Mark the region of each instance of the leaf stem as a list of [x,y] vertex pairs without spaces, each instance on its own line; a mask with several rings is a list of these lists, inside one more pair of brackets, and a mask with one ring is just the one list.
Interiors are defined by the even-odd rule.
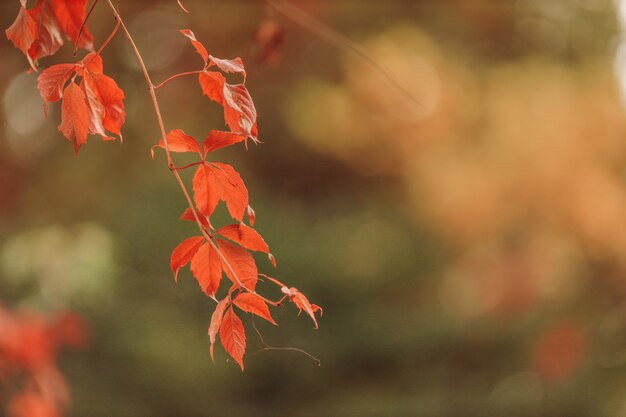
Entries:
[[178,182],[192,212],[201,233],[208,241],[211,237],[205,231],[195,206],[185,185],[175,168],[168,143],[167,136],[158,100],[156,96],[155,87],[152,81],[144,61],[132,37],[118,11],[113,4],[111,0],[106,0],[119,24],[139,64],[145,80],[149,87],[149,92],[158,122],[161,135],[165,148],[168,167]]
[[197,71],[192,71],[180,73],[174,75],[170,77],[158,84],[154,86],[155,89],[159,89],[167,83],[175,79],[183,76],[199,74],[203,72],[203,70],[199,70]]
[[193,166],[199,165],[204,163],[204,161],[196,161],[198,162],[194,162],[181,167],[177,167],[175,166],[169,168],[174,171],[183,170]]

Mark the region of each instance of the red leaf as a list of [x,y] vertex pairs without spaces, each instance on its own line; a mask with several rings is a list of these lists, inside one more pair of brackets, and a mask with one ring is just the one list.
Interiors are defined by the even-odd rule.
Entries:
[[86,77],[81,81],[80,86],[83,89],[89,113],[89,133],[99,135],[105,140],[113,140],[113,138],[107,136],[103,123],[105,112],[104,107],[97,92],[93,90],[88,82],[86,82],[89,76],[86,72]]
[[28,58],[33,68],[35,67],[28,53],[31,46],[34,43],[37,36],[37,24],[36,22],[24,7],[21,7],[17,17],[13,23],[5,32],[8,40],[10,40],[14,45],[17,48]]
[[246,347],[246,341],[245,332],[241,321],[232,308],[231,308],[224,314],[220,328],[220,337],[221,343],[228,354],[238,363],[242,370],[244,370],[243,357]]
[[242,223],[237,224],[233,224],[222,227],[216,233],[221,235],[229,239],[250,250],[263,252],[265,253],[269,253],[269,247],[261,236],[252,228]]
[[[185,36],[190,39],[192,44],[196,50],[198,54],[203,58],[206,67],[209,57],[209,55],[205,47],[196,39],[194,33],[188,29],[184,29],[179,31]],[[182,7],[179,1],[179,5]],[[187,11],[183,8],[187,13]]]
[[217,239],[218,247],[223,257],[222,262],[222,268],[230,280],[234,283],[242,286],[251,291],[255,290],[258,279],[258,270],[254,259],[250,253],[243,248],[235,245],[222,239]]
[[177,246],[172,252],[170,260],[170,267],[175,277],[175,281],[177,281],[177,276],[179,269],[183,267],[190,262],[204,241],[204,237],[192,237],[187,239],[186,239]]
[[74,71],[76,67],[74,64],[60,64],[56,65],[52,65],[41,73],[38,78],[38,88],[44,103],[44,111],[47,115],[48,102],[55,102],[61,99],[63,94],[63,89],[67,81]]
[[248,203],[248,192],[240,176],[230,165],[219,163],[204,163],[199,166],[194,175],[192,183],[196,205],[201,213],[207,216],[212,214],[219,200],[224,201],[232,217],[241,222]]
[[211,130],[205,139],[203,144],[204,152],[205,157],[209,153],[218,149],[232,145],[242,141],[246,138],[246,137],[236,133],[219,131],[217,130]]
[[[85,11],[88,0],[49,0],[58,22],[61,29],[70,39],[74,44],[78,36],[79,30],[85,15]],[[93,38],[85,26],[82,32],[80,41],[78,47],[93,50]]]
[[209,67],[214,65],[218,67],[222,71],[226,73],[241,73],[245,81],[246,75],[246,71],[245,71],[242,59],[238,57],[233,60],[223,59],[217,58],[210,55],[210,60]]
[[[84,71],[88,71],[92,74],[103,74],[103,63],[102,59],[100,55],[94,52],[92,52],[85,56],[81,61],[77,63]],[[82,71],[78,71],[78,76],[83,76]]]
[[[198,143],[192,136],[186,135],[184,131],[180,129],[171,130],[167,135],[168,147],[170,152],[195,152],[202,156],[202,152]],[[154,157],[154,148],[158,147],[165,149],[164,141],[162,139],[151,148],[152,157]]]
[[209,99],[218,103],[218,104],[224,105],[224,93],[225,79],[223,75],[218,72],[208,72],[207,71],[199,73],[199,81],[202,91]]
[[215,341],[222,322],[224,310],[228,305],[229,299],[226,297],[218,303],[214,312],[213,312],[208,330],[208,334],[210,339],[210,352],[211,358],[214,362],[214,357],[213,350]]
[[222,267],[219,255],[209,242],[205,242],[196,252],[192,259],[190,268],[192,273],[203,291],[209,296],[214,296],[219,286],[222,273]]
[[315,312],[319,310],[321,315],[322,310],[319,306],[310,303],[306,297],[294,287],[291,288],[283,287],[282,286],[281,291],[289,297],[290,301],[296,305],[300,313],[303,309],[311,318],[315,324],[315,329],[318,329],[318,324],[315,317]]
[[[35,6],[29,10],[25,9],[26,1],[21,1],[22,6],[15,21],[6,31],[7,38],[19,49],[25,54],[32,68],[36,70],[36,62],[39,58],[55,54],[63,44],[63,33],[75,43],[84,17],[87,0],[37,0]],[[93,51],[93,37],[85,26],[78,46]]]
[[81,88],[76,84],[72,82],[65,89],[63,94],[62,111],[62,121],[58,128],[69,141],[72,142],[76,155],[79,149],[86,141],[89,128],[89,110],[86,103],[86,98]]
[[259,295],[251,293],[240,293],[233,301],[233,303],[242,310],[246,312],[254,314],[276,325],[276,323],[272,317],[271,317],[269,309],[266,303]]
[[[196,222],[196,219],[191,209],[191,208],[188,207],[183,213],[180,217],[181,220],[188,220],[186,221]],[[198,213],[201,224],[205,227],[209,227],[209,224],[205,216],[199,213]]]
[[113,79],[103,74],[92,74],[85,78],[89,87],[97,93],[98,99],[104,109],[104,114],[102,122],[104,128],[113,134],[120,135],[121,128],[125,120],[124,103],[123,105],[124,94]]
[[52,55],[56,53],[64,43],[60,27],[48,0],[38,0],[34,8],[27,11],[37,23],[37,35],[36,39],[32,44],[28,51],[29,58],[35,61],[43,57]]

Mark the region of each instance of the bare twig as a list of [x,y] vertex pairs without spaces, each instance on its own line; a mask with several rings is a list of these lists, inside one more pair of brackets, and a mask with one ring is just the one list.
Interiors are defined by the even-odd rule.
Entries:
[[321,360],[309,353],[301,349],[292,347],[274,347],[267,344],[264,340],[261,334],[257,328],[253,319],[252,321],[252,325],[254,329],[262,343],[265,347],[254,352],[248,355],[248,357],[251,357],[265,351],[293,351],[298,352],[307,356],[311,359],[317,363],[317,366],[321,366]]
[[370,65],[397,91],[406,98],[418,106],[422,106],[422,103],[418,100],[409,92],[392,76],[366,52],[362,46],[335,30],[288,1],[276,0],[265,0],[267,4],[284,16],[331,44],[341,49],[348,50]]

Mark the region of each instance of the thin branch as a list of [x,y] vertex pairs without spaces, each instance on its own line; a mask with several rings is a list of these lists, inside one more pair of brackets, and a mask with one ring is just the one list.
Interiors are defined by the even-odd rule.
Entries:
[[205,229],[200,219],[199,214],[188,191],[173,162],[172,155],[169,147],[165,128],[156,93],[156,87],[152,81],[144,61],[131,35],[117,10],[114,6],[111,0],[106,0],[114,15],[118,21],[124,33],[139,64],[144,77],[149,87],[149,91],[159,126],[166,153],[168,168],[174,175],[188,203],[201,234],[217,252],[221,260],[231,273],[234,280],[240,287],[249,292],[256,294],[269,304],[274,305],[278,304],[261,296],[252,290],[245,287],[226,258],[221,252],[209,234]]
[[154,86],[155,89],[159,89],[167,83],[175,79],[183,76],[199,74],[203,72],[204,71],[200,70],[198,71],[192,71],[180,73],[174,75],[170,77],[158,84]]
[[342,34],[336,31],[298,7],[286,1],[276,0],[265,0],[268,5],[283,15],[306,29],[318,37],[339,48],[350,51],[373,67],[393,88],[406,98],[419,106],[423,104],[410,93],[393,77],[365,51],[363,47]]
[[120,25],[140,66],[144,77],[149,87],[149,91],[159,126],[160,131],[165,148],[168,167],[175,177],[186,199],[195,219],[201,233],[207,240],[211,240],[209,234],[205,231],[199,216],[188,191],[185,185],[177,171],[173,169],[175,166],[173,162],[172,157],[168,143],[167,136],[162,116],[156,95],[155,88],[143,59],[131,35],[123,21],[118,11],[113,4],[111,0],[107,0],[107,2]]
[[87,21],[89,18],[95,7],[98,2],[98,0],[94,0],[90,8],[84,17],[81,23],[76,40],[73,51],[73,56],[77,55],[78,46],[80,42],[81,37],[86,25]]
[[100,55],[103,50],[110,42],[113,39],[117,32],[120,26],[120,20],[116,18],[116,24],[112,32],[111,33],[99,48],[97,51],[97,55]]
[[265,351],[293,351],[298,352],[307,356],[311,359],[317,363],[317,366],[321,366],[321,360],[309,353],[301,349],[292,347],[274,347],[267,344],[264,340],[261,334],[257,328],[253,319],[252,321],[252,326],[262,343],[265,347],[254,352],[248,355],[248,357],[251,357]]

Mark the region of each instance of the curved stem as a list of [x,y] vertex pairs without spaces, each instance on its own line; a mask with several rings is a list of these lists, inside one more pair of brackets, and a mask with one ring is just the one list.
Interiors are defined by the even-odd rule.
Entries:
[[73,55],[76,56],[81,37],[86,25],[87,21],[89,18],[95,7],[98,2],[98,0],[94,0],[90,8],[84,17],[81,23],[81,25],[79,29],[75,44],[74,43]]
[[193,166],[199,165],[204,163],[204,161],[197,161],[183,166],[181,167],[176,167],[174,166],[170,168],[171,170],[176,171],[183,170]]
[[183,76],[199,74],[203,72],[204,71],[188,71],[190,72],[185,72],[176,74],[170,77],[158,84],[154,86],[155,89],[159,89],[167,83],[175,79]]

